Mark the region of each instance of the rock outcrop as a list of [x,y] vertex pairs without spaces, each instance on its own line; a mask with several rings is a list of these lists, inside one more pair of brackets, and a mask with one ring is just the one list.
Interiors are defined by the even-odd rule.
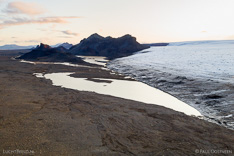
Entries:
[[97,34],[94,34],[87,38],[88,39],[83,39],[80,43],[70,48],[69,52],[73,54],[79,55],[90,56],[104,56],[110,59],[112,59],[120,57],[128,56],[136,52],[144,49],[149,48],[149,46],[140,44],[136,41],[136,38],[130,35],[126,35],[118,38],[107,37],[103,37]]
[[77,57],[76,56],[72,54],[67,52],[67,49],[62,46],[55,48],[50,47],[49,45],[43,44],[41,42],[40,46],[38,46],[30,52],[23,55],[19,57],[18,58],[18,59],[22,59],[30,61],[34,61],[49,62],[63,62],[78,63],[84,63],[84,62],[81,58]]

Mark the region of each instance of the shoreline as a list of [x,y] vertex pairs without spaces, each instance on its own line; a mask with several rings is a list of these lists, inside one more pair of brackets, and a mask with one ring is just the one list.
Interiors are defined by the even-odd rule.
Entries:
[[142,102],[146,104],[154,104],[158,106],[162,106],[166,108],[169,108],[175,111],[181,112],[187,115],[199,117],[202,115],[195,109],[172,96],[166,93],[140,82],[136,81],[130,81],[127,79],[120,80],[107,78],[108,79],[98,78],[99,77],[93,78],[80,78],[79,73],[78,76],[69,76],[75,73],[52,73],[50,74],[46,74],[42,76],[40,73],[37,77],[41,77],[46,79],[51,80],[54,86],[60,86],[66,88],[82,91],[94,92],[103,95],[108,95],[125,99],[132,100],[138,102]]
[[[188,104],[196,109],[204,115],[204,119],[206,120],[231,129],[234,129],[234,118],[233,114],[234,106],[232,105],[234,96],[232,96],[234,85],[226,83],[216,81],[208,79],[194,78],[177,75],[159,70],[158,71],[154,70],[152,71],[149,69],[137,69],[132,66],[123,65],[118,63],[118,60],[114,60],[107,65],[109,69],[113,70],[120,73],[133,78],[148,85],[161,90],[171,95]],[[151,75],[148,78],[147,75]]]
[[[35,73],[37,77],[51,80],[55,86],[59,86],[67,88],[74,89],[80,91],[88,91],[97,93],[105,95],[109,95],[113,96],[145,103],[148,104],[153,104],[166,107],[167,108],[184,113],[188,115],[196,116],[200,118],[204,117],[193,107],[179,100],[173,96],[165,92],[161,91],[154,87],[152,87],[146,84],[136,80],[131,77],[127,77],[119,73],[115,73],[106,67],[106,63],[110,61],[104,57],[90,56],[79,56],[86,62],[92,65],[101,65],[94,68],[103,74],[95,75],[96,72],[92,71],[86,72],[85,75],[80,73],[53,73],[49,74]],[[19,61],[21,62],[35,64],[58,64],[70,66],[74,66],[73,64],[52,62],[47,63],[45,62],[33,62],[22,60]],[[130,90],[129,88],[135,89],[140,88],[144,90],[143,92],[134,90]],[[84,83],[87,85],[81,85],[79,88],[79,83]],[[108,84],[99,85],[98,87],[98,83],[106,83]],[[115,87],[110,87],[112,81]],[[75,65],[75,67],[82,67],[79,65]],[[97,83],[86,83],[90,81]],[[100,70],[105,70],[104,74]],[[99,80],[104,78],[109,80]],[[137,83],[132,83],[131,81],[135,81]],[[132,92],[135,94],[128,94]],[[120,93],[124,91],[126,93]],[[129,87],[124,88],[128,85]],[[110,80],[110,75],[112,77]],[[86,78],[82,80],[81,78]],[[78,83],[75,81],[80,81]],[[97,88],[94,87],[95,84]],[[85,67],[90,67],[86,66],[82,66]],[[105,63],[103,62],[105,59]],[[114,73],[114,77],[112,76]],[[119,90],[123,89],[123,91]],[[64,80],[60,79],[63,78]]]
[[53,86],[51,81],[35,77],[33,73],[74,72],[82,77],[91,78],[99,76],[106,78],[111,78],[115,77],[122,78],[125,76],[110,74],[111,71],[107,71],[100,69],[93,69],[82,67],[71,67],[63,65],[40,64],[34,65],[19,62],[8,57],[0,56],[0,89],[1,93],[0,114],[0,150],[18,149],[35,151],[35,155],[78,155],[167,155],[196,155],[195,149],[204,149],[211,150],[213,149],[234,151],[233,140],[234,140],[233,131],[209,122],[174,111],[161,106],[146,104],[139,102],[118,98],[111,96],[69,89]]
[[[69,76],[76,78],[86,78],[90,81],[97,82],[99,81],[94,78],[108,78],[120,80],[138,81],[148,85],[154,88],[159,89],[168,94],[181,100],[190,106],[202,113],[203,114],[199,118],[219,125],[234,130],[234,116],[231,114],[224,114],[223,115],[221,111],[221,116],[216,114],[219,112],[219,107],[215,110],[208,107],[204,108],[201,101],[209,106],[212,105],[210,100],[214,100],[214,103],[217,103],[216,99],[217,100],[224,97],[213,94],[207,95],[204,99],[205,93],[200,93],[202,96],[202,98],[199,98],[199,103],[198,101],[194,104],[195,97],[186,93],[193,92],[197,93],[199,91],[203,91],[196,88],[194,92],[194,86],[200,86],[197,83],[203,83],[202,87],[203,86],[207,86],[206,82],[211,80],[211,84],[208,84],[212,86],[212,83],[223,83],[208,79],[201,79],[197,78],[195,79],[177,75],[170,73],[166,72],[162,72],[154,73],[156,77],[160,77],[153,81],[147,78],[142,78],[142,70],[140,70],[140,77],[137,76],[137,69],[135,75],[131,73],[127,72],[122,72],[121,68],[116,69],[116,68],[111,67],[110,62],[116,60],[108,60],[104,57],[100,57],[101,59],[101,65],[98,59],[100,56],[80,56],[85,62],[90,63],[91,66],[87,66],[75,64],[72,64],[64,62],[33,62],[22,60],[19,62],[34,64],[43,64],[60,65],[89,68],[93,68],[100,72],[100,70],[105,70],[104,75],[99,75],[93,74],[93,71],[89,69],[89,72],[83,73],[73,73]],[[185,84],[188,82],[195,82],[195,84],[190,91],[191,84]],[[178,87],[183,89],[187,88],[188,90],[186,92],[178,91]],[[145,72],[143,75],[147,75]],[[228,109],[231,110],[233,109]]]

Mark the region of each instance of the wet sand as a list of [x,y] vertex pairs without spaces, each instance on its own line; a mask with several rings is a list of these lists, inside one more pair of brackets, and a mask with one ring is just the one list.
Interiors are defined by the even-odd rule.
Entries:
[[[138,102],[90,92],[84,92],[53,86],[51,81],[45,79],[37,78],[33,73],[75,72],[77,77],[88,78],[111,78],[124,79],[124,76],[111,74],[107,71],[95,68],[71,67],[63,65],[48,65],[42,64],[34,65],[20,62],[16,60],[12,60],[7,56],[0,56],[0,152],[4,150],[33,150],[36,155],[79,155],[83,156],[88,155],[189,155],[196,155],[197,150],[205,150],[209,151],[216,150],[234,152],[234,135],[233,131],[212,123],[193,117],[159,106],[146,104]],[[220,152],[218,155],[227,155]]]
[[207,120],[220,124],[234,130],[234,69],[233,71],[234,64],[233,60],[234,56],[234,46],[233,41],[200,41],[190,42],[170,43],[170,45],[166,47],[152,47],[143,51],[128,57],[112,60],[107,66],[111,69],[123,74],[130,76],[137,80],[164,91],[174,96],[197,109],[205,116]]
[[231,129],[234,129],[234,115],[233,117],[234,109],[234,86],[232,83],[228,83],[201,78],[190,78],[158,70],[150,69],[136,69],[133,67],[121,65],[121,64],[117,67],[111,67],[114,65],[110,64],[108,67],[111,69],[121,73],[130,76],[139,81],[147,84],[151,86],[159,89],[174,96],[182,101],[199,110],[206,120],[216,123]]

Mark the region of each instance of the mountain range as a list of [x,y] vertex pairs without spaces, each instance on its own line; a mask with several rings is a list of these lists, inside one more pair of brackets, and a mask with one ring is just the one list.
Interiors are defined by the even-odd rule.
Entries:
[[61,46],[67,49],[69,49],[74,45],[67,42],[64,43],[60,43],[52,46],[51,47],[57,48],[55,47],[60,47]]
[[32,46],[21,46],[14,44],[10,44],[6,45],[0,46],[0,50],[14,50],[27,49],[31,49],[35,47],[36,46],[30,45]]
[[[0,50],[15,50],[28,49],[32,49],[36,47],[36,45],[25,46],[21,46],[14,44],[8,44],[6,45],[0,46]],[[73,45],[69,43],[65,42],[66,43],[61,43],[54,45],[50,46],[54,48],[61,46],[67,49],[70,49]]]
[[[150,45],[146,45],[138,43],[136,40],[136,38],[128,34],[118,38],[113,38],[109,36],[107,37],[102,37],[96,33],[89,36],[89,37],[82,40],[81,40],[79,44],[72,46],[72,44],[66,43],[55,45],[55,47],[50,46],[42,43],[35,48],[30,52],[22,55],[17,59],[22,59],[31,61],[54,62],[61,62],[80,63],[84,63],[84,61],[80,58],[75,55],[92,56],[104,56],[108,58],[109,59],[113,59],[121,57],[123,57],[131,55],[136,52],[150,47]],[[164,46],[168,44],[163,44],[159,44],[155,46]]]
[[103,37],[96,33],[87,38],[81,40],[79,44],[75,45],[69,49],[69,52],[76,55],[93,56],[104,56],[110,59],[112,59],[120,57],[128,56],[136,52],[150,47],[151,46],[141,44],[136,41],[136,38],[128,34],[118,38],[113,38],[109,36],[107,37]]
[[16,59],[21,59],[31,61],[49,62],[67,62],[76,64],[79,63],[85,63],[81,58],[77,57],[76,56],[72,54],[67,52],[67,49],[62,46],[61,46],[54,48],[53,48],[48,45],[42,43],[30,52],[22,55]]

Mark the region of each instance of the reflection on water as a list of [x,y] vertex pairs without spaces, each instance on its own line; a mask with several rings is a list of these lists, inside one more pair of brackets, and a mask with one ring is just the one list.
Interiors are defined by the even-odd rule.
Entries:
[[75,78],[68,76],[73,73],[53,73],[51,74],[45,74],[44,76],[41,74],[34,74],[38,77],[43,77],[47,79],[52,80],[53,84],[53,85],[83,91],[88,91],[95,92],[101,94],[111,95],[117,97],[138,101],[146,103],[155,104],[163,106],[186,114],[189,115],[201,116],[201,115],[197,110],[181,101],[170,95],[166,93],[140,82],[134,81],[119,80],[111,79],[99,79],[102,80],[107,80],[112,81],[111,83],[99,82],[95,82],[87,80],[84,78]]
[[[78,56],[76,57],[81,57],[84,61],[88,63],[95,64],[103,66],[105,66],[100,69],[106,70],[110,70],[107,68],[105,68],[106,64],[108,61],[106,58],[107,57],[93,56]],[[63,65],[75,67],[79,67],[94,68],[98,68],[100,67],[95,67],[83,65],[69,63],[67,62],[35,62],[37,61],[33,62],[33,61],[20,60],[20,62],[24,63],[28,63],[36,65],[37,64],[52,64]]]
[[106,57],[98,56],[79,56],[78,54],[78,57],[80,57],[86,62],[93,64],[102,65],[100,66],[105,66],[106,64],[109,60],[108,61]]
[[35,62],[23,60],[19,61],[23,63],[28,63],[36,65],[37,64],[48,64],[63,65],[75,67],[79,67],[92,68],[98,68],[96,67],[88,66],[84,65],[74,64],[66,62]]

